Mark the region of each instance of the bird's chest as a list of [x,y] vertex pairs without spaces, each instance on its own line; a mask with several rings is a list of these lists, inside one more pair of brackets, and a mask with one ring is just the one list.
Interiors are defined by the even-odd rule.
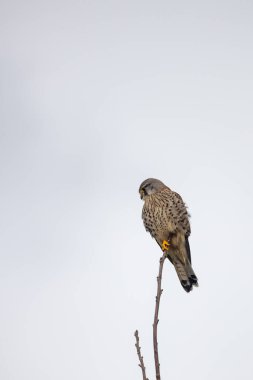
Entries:
[[157,234],[158,231],[167,230],[168,228],[168,218],[166,206],[157,204],[148,203],[144,205],[142,215],[145,228],[150,232],[153,236]]

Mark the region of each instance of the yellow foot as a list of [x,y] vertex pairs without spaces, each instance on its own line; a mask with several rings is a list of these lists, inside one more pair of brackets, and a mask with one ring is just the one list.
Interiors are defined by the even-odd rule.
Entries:
[[163,240],[162,247],[163,252],[164,251],[168,251],[169,250],[169,246],[170,246],[169,242],[165,240]]

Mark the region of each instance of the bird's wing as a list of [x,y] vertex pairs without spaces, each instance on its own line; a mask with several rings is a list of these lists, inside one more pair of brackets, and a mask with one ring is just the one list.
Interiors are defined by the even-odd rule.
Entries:
[[189,236],[191,232],[189,220],[190,215],[188,214],[186,206],[182,198],[178,193],[174,192],[172,192],[173,206],[173,216],[177,225],[178,228],[182,230],[185,234],[186,238],[187,237]]
[[174,192],[172,192],[172,201],[173,205],[172,210],[173,218],[177,227],[177,232],[178,230],[179,235],[176,236],[184,235],[184,239],[185,241],[184,246],[185,247],[180,250],[180,252],[186,254],[189,261],[191,264],[191,256],[190,247],[189,243],[188,238],[191,232],[189,220],[189,214],[188,214],[186,206],[181,197],[178,193]]

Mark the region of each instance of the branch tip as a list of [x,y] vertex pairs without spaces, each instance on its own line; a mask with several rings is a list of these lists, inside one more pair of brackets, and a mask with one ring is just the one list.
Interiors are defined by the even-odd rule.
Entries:
[[144,363],[143,356],[141,354],[141,348],[139,344],[139,339],[138,330],[136,330],[134,335],[136,339],[136,344],[135,344],[137,352],[137,353],[139,360],[140,363],[138,364],[142,371],[143,380],[148,380],[148,378],[146,376],[146,369]]

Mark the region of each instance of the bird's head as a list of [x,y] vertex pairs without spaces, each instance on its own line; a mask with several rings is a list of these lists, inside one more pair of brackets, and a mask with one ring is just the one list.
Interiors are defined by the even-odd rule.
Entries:
[[166,187],[160,180],[152,178],[149,178],[142,182],[139,188],[139,191],[141,199],[145,200],[146,197],[159,191]]

